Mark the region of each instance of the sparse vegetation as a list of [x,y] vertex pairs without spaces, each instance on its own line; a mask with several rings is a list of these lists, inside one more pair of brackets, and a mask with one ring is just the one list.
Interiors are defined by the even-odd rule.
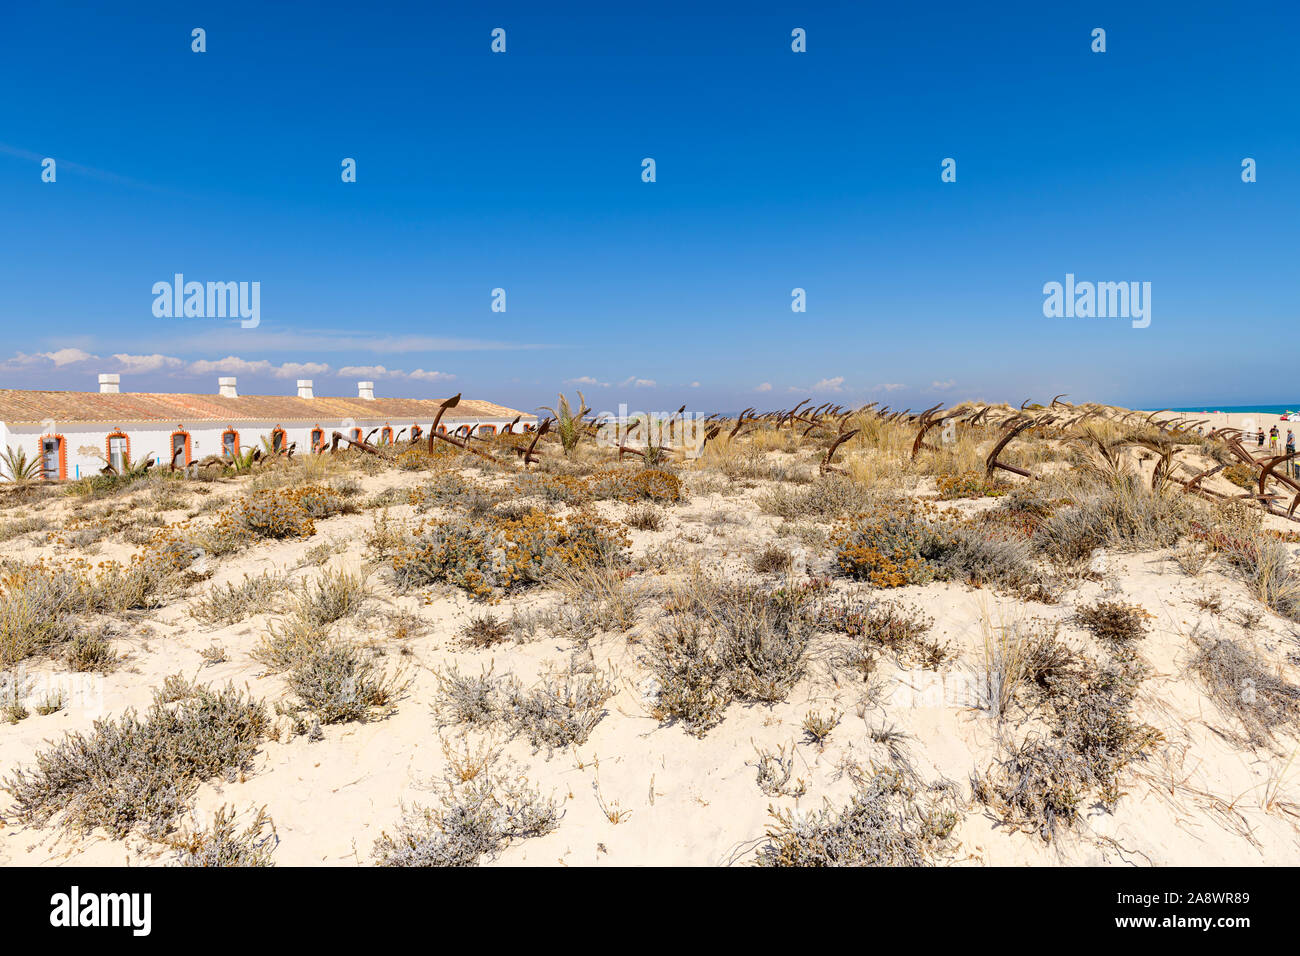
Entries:
[[3,781],[21,818],[42,825],[58,814],[63,827],[82,832],[101,827],[120,838],[137,828],[150,837],[159,838],[171,830],[200,782],[213,778],[232,779],[247,768],[270,724],[264,705],[229,686],[217,692],[203,686],[194,696],[170,706],[160,696],[141,719],[132,710],[117,718],[96,721],[90,734],[70,733],[61,742],[37,754],[35,768],[21,770]]
[[402,674],[388,674],[369,650],[342,640],[330,640],[315,645],[293,661],[287,676],[288,686],[297,699],[297,710],[309,713],[322,724],[374,720],[392,714],[396,702],[410,683]]
[[[560,804],[528,781],[557,781],[579,830],[610,842],[555,848],[569,861],[637,862],[647,824],[692,863],[716,840],[680,840],[683,806],[718,833],[771,800],[778,808],[757,860],[769,865],[923,865],[955,861],[954,829],[963,812],[987,813],[1000,825],[960,849],[973,859],[1012,860],[1021,830],[1049,840],[1149,781],[1123,845],[1088,842],[1109,859],[1179,859],[1137,833],[1168,802],[1201,840],[1227,819],[1247,857],[1299,803],[1283,762],[1300,730],[1299,659],[1287,621],[1300,621],[1299,535],[1253,500],[1233,499],[1235,475],[1256,491],[1259,475],[1223,445],[1099,405],[1081,425],[1066,408],[955,406],[942,431],[922,433],[909,413],[807,406],[794,413],[712,423],[703,456],[692,460],[654,443],[621,456],[590,440],[595,424],[561,400],[573,440],[552,428],[527,466],[518,455],[533,435],[476,436],[477,456],[450,445],[371,440],[378,452],[247,456],[173,472],[136,461],[121,471],[71,482],[0,482],[0,724],[12,745],[80,731],[40,745],[4,784],[15,803],[0,809],[10,825],[151,838],[122,845],[127,860],[190,866],[264,866],[317,852],[297,837],[280,848],[267,812],[192,804],[206,782],[243,807],[237,788],[263,739],[275,738],[271,783],[313,764],[331,773],[367,742],[437,729],[446,769],[372,848],[381,865],[475,865],[559,824]],[[918,769],[940,765],[929,751],[955,718],[971,754],[972,806],[949,784],[925,785]],[[208,672],[275,689],[273,716],[254,698],[197,683]],[[1035,413],[1056,419],[1021,431],[998,458],[1033,475],[988,470],[988,456],[1007,428]],[[392,714],[426,672],[437,676],[409,720],[357,728]],[[78,695],[86,684],[102,689],[109,717],[92,724]],[[737,790],[736,735],[759,743]],[[141,681],[157,688],[144,714],[121,708]],[[973,610],[991,596],[971,589],[996,590],[1000,619]],[[913,712],[906,702],[923,696],[950,713]],[[1084,860],[1073,840],[1058,842],[1062,862]],[[68,672],[109,673],[111,679],[67,683]],[[322,819],[341,804],[321,786]],[[1247,774],[1257,768],[1262,786],[1258,811]],[[1147,658],[1161,675],[1146,694]],[[1198,474],[1207,498],[1180,483]],[[1178,628],[1200,617],[1190,641]],[[1239,862],[1225,842],[1215,857]],[[45,839],[16,830],[23,846]],[[510,764],[503,746],[534,769]]]
[[759,849],[758,862],[765,866],[879,866],[910,867],[934,865],[951,846],[951,834],[960,818],[952,788],[940,785],[916,789],[896,770],[881,770],[860,780],[858,788],[847,806],[835,809],[828,803],[823,810],[797,817],[789,811],[773,811],[766,843]]
[[374,843],[373,856],[380,866],[413,867],[475,866],[485,857],[492,858],[513,842],[547,834],[557,827],[561,816],[556,802],[531,786],[522,773],[502,757],[496,750],[483,757],[451,762],[453,766],[471,771],[449,774],[436,786],[437,805],[427,807],[415,806],[406,810],[393,835],[386,832]]
[[720,721],[727,704],[734,699],[764,702],[782,701],[806,670],[805,655],[813,627],[807,592],[785,589],[770,591],[744,586],[719,586],[697,581],[691,589],[677,596],[677,608],[656,631],[650,644],[649,663],[659,684],[652,713],[663,722],[681,722],[693,733],[702,736]]
[[986,774],[972,777],[974,795],[1010,826],[1037,832],[1045,842],[1053,839],[1059,827],[1073,825],[1085,800],[1094,799],[1111,809],[1123,794],[1120,776],[1133,761],[1142,759],[1163,736],[1154,728],[1134,721],[1129,710],[1145,672],[1134,657],[1120,657],[1108,664],[1081,660],[1067,670],[1044,674],[1038,687],[1046,693],[1050,731],[1032,734],[1009,746],[1007,756]]
[[1246,641],[1230,639],[1198,631],[1191,636],[1195,652],[1190,667],[1222,712],[1238,721],[1243,730],[1246,743],[1251,746],[1264,746],[1271,742],[1278,730],[1295,726],[1300,718],[1300,688],[1280,677],[1275,668],[1268,666]]
[[260,613],[267,613],[276,609],[276,600],[290,585],[285,575],[264,572],[255,576],[244,575],[241,581],[213,587],[194,604],[190,613],[197,620],[210,625],[233,624]]
[[119,662],[119,657],[113,650],[104,632],[96,633],[82,631],[77,634],[70,643],[65,654],[65,660],[69,669],[75,672],[92,672],[107,673],[113,670]]
[[468,647],[487,648],[507,640],[512,632],[510,622],[490,613],[474,618],[460,629],[459,636]]
[[274,823],[262,807],[244,829],[238,830],[238,813],[232,808],[223,806],[214,813],[212,825],[206,828],[195,826],[186,828],[166,840],[167,844],[176,850],[175,866],[184,867],[268,867],[273,865],[271,857],[278,842]]
[[391,565],[400,588],[416,588],[437,582],[458,586],[477,596],[487,597],[540,582],[549,570],[567,565],[616,563],[625,560],[627,538],[616,526],[595,516],[580,513],[562,521],[535,509],[521,518],[457,518],[427,526],[405,541],[393,554]]

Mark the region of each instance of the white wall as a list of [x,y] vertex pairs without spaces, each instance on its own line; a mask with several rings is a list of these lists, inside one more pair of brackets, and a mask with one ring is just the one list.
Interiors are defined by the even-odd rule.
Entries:
[[[222,435],[229,426],[225,424],[179,422],[164,424],[123,424],[121,430],[129,437],[131,459],[136,462],[153,456],[159,467],[169,464],[171,435],[179,423],[191,436],[191,460],[196,461],[209,455],[222,455]],[[107,437],[116,427],[100,423],[60,423],[56,432],[64,437],[68,479],[97,474],[103,468]],[[309,454],[311,449],[310,433],[318,425],[323,431],[327,447],[335,429],[350,438],[351,427],[361,428],[363,439],[372,429],[391,424],[395,435],[405,429],[400,442],[409,440],[411,422],[381,419],[331,420],[327,419],[307,425],[283,425],[287,443],[296,443],[295,455]],[[40,425],[9,425],[0,421],[0,447],[24,448],[29,459],[40,457],[40,439],[49,429]],[[261,447],[263,436],[269,437],[277,421],[231,423],[238,433],[241,449]],[[476,430],[481,425],[494,425],[499,433],[508,427],[513,417],[505,419],[458,420],[446,423],[449,432],[468,423]],[[430,421],[418,422],[427,439]],[[525,423],[519,422],[514,431],[522,432]],[[376,432],[371,441],[379,440]]]

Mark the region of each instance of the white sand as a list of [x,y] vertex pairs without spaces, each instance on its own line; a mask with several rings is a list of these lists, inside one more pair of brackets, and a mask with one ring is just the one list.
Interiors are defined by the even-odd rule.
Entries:
[[[711,865],[750,861],[773,807],[808,811],[847,800],[853,785],[839,769],[845,761],[885,763],[889,755],[868,733],[891,725],[909,735],[905,748],[923,779],[949,778],[970,798],[969,777],[995,759],[1000,729],[987,713],[953,702],[892,703],[858,714],[859,686],[830,665],[823,648],[788,701],[770,707],[732,704],[722,724],[700,740],[677,726],[662,727],[647,712],[647,675],[634,634],[599,636],[593,643],[597,663],[616,669],[620,688],[588,742],[572,752],[533,753],[524,739],[502,740],[534,784],[562,799],[564,816],[554,834],[513,844],[496,861],[508,865]],[[1155,755],[1125,775],[1125,794],[1112,814],[1090,807],[1082,824],[1048,845],[1036,835],[1008,831],[972,801],[958,830],[961,846],[953,862],[969,865],[1300,864],[1300,761],[1288,763],[1298,744],[1289,737],[1272,749],[1244,750],[1219,731],[1233,726],[1187,672],[1190,631],[1198,625],[1248,640],[1295,683],[1300,650],[1293,625],[1267,613],[1253,633],[1196,607],[1195,599],[1217,591],[1229,609],[1259,607],[1240,582],[1217,569],[1189,578],[1162,553],[1096,557],[1104,580],[1084,584],[1055,606],[1022,603],[984,591],[946,585],[905,588],[888,594],[935,617],[932,635],[951,643],[960,658],[946,670],[954,684],[980,660],[982,606],[995,621],[1035,616],[1064,622],[1061,635],[1076,647],[1102,654],[1091,637],[1070,622],[1075,607],[1106,593],[1140,604],[1154,616],[1140,650],[1155,672],[1144,686],[1135,714],[1165,735]],[[429,633],[399,643],[361,625],[350,625],[354,636],[384,641],[390,663],[406,665],[414,681],[394,716],[371,723],[326,726],[322,742],[286,735],[263,746],[251,774],[238,783],[202,786],[197,805],[204,815],[224,803],[268,809],[280,836],[275,862],[290,865],[355,865],[370,862],[374,840],[398,821],[403,805],[432,801],[429,785],[445,768],[442,741],[429,707],[437,684],[432,671],[454,661],[469,673],[489,665],[531,683],[546,665],[564,666],[571,644],[551,638],[484,651],[463,650],[455,632],[480,607],[456,592],[395,596],[376,573],[379,606],[399,607],[427,621]],[[249,655],[268,623],[264,615],[227,628],[205,629],[189,617],[185,600],[138,617],[137,630],[119,645],[127,664],[102,679],[105,714],[149,706],[151,690],[174,672],[215,684],[230,681],[271,702],[285,695],[282,678],[268,675]],[[781,520],[757,513],[757,487],[696,495],[685,505],[669,508],[661,531],[633,533],[635,554],[666,543],[743,571],[745,558],[776,537]],[[15,865],[158,863],[169,859],[144,839],[71,838],[54,828],[32,829],[1,810],[0,863]],[[333,537],[349,542],[332,566],[358,568],[363,562],[361,534],[373,521],[370,512],[322,521],[311,541],[260,545],[221,563],[213,584],[268,569],[293,567],[308,548]],[[72,709],[0,726],[0,774],[31,763],[35,752],[68,731],[89,729],[94,715]],[[755,785],[755,747],[793,746],[806,796],[771,799]],[[805,741],[798,726],[809,709],[844,711],[823,751]],[[0,544],[0,554],[25,557],[69,551],[20,539]],[[392,472],[365,479],[366,492],[420,482],[424,476]],[[524,594],[492,609],[498,614],[555,600],[554,595]],[[205,668],[199,652],[215,642],[226,647],[228,662]],[[887,674],[919,686],[932,677],[904,672],[882,657]],[[829,552],[814,557],[812,572],[829,571]],[[626,505],[601,504],[602,514],[623,515]],[[130,549],[106,546],[101,556],[120,556]],[[49,662],[31,667],[36,675],[55,669]]]

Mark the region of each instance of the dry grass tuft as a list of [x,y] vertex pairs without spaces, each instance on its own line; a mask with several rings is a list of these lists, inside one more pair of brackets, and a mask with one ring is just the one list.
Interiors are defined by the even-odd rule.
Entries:
[[1190,665],[1222,712],[1237,719],[1244,729],[1246,742],[1252,746],[1263,746],[1271,742],[1278,730],[1295,727],[1300,714],[1300,688],[1282,678],[1276,670],[1267,666],[1260,656],[1243,640],[1234,640],[1197,632],[1190,635],[1195,652]]

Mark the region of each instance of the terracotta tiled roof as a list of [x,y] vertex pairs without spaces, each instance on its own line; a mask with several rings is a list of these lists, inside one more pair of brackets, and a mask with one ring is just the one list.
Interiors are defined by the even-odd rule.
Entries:
[[[395,423],[428,423],[438,412],[440,400],[389,398],[370,399],[319,397],[308,399],[291,396],[231,396],[159,393],[109,393],[0,389],[0,421],[12,424],[40,423],[51,419],[59,423],[94,422],[114,424],[162,422],[188,423],[208,421],[222,424],[245,421],[304,422],[347,419],[365,420],[382,419]],[[449,409],[442,421],[509,419],[522,414],[525,421],[535,421],[537,417],[486,401],[462,399],[456,408]]]

